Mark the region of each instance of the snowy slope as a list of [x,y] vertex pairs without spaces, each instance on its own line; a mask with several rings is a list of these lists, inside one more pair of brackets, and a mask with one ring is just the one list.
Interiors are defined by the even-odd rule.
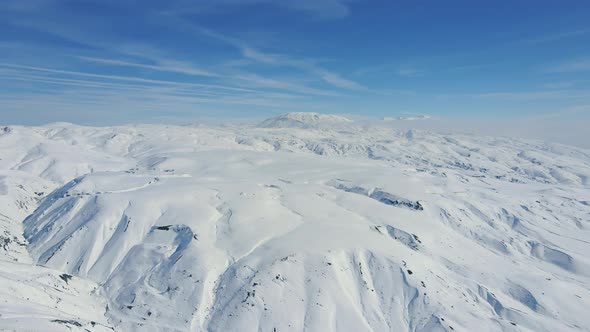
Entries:
[[22,329],[38,323],[38,330],[62,329],[136,331],[453,331],[589,331],[590,319],[585,313],[590,303],[590,151],[567,146],[504,138],[451,135],[417,131],[401,132],[381,127],[340,127],[285,125],[272,119],[257,127],[205,127],[149,125],[96,128],[59,124],[42,127],[8,127],[0,132],[0,229],[5,246],[0,249],[0,284],[26,292],[3,291],[0,306],[0,329]]
[[78,278],[58,270],[33,265],[33,261],[27,252],[27,240],[23,237],[22,220],[32,212],[44,195],[52,191],[55,185],[49,181],[19,171],[3,170],[0,175],[0,331],[70,331],[74,330],[111,331],[111,327],[105,316],[106,299],[98,294],[99,288],[96,283]]

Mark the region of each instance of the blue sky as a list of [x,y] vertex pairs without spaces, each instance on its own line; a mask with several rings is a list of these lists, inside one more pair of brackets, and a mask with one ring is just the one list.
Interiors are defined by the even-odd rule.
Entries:
[[302,0],[169,0],[2,0],[0,8],[0,123],[35,124],[58,121],[92,124],[167,121],[191,121],[203,118],[259,118],[292,111],[308,111],[377,117],[427,114],[435,117],[540,119],[567,118],[587,120],[590,110],[590,1],[534,1]]

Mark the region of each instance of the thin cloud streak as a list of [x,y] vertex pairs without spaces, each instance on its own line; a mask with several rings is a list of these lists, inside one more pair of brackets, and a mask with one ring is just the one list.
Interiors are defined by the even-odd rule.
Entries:
[[469,95],[469,96],[477,98],[482,98],[506,100],[529,100],[533,101],[541,99],[571,99],[590,98],[590,90],[552,90],[550,91],[541,91],[519,92],[493,92]]
[[[241,70],[237,71],[225,70],[210,70],[206,68],[199,68],[188,62],[172,60],[170,56],[153,46],[100,39],[84,30],[72,29],[61,23],[54,22],[14,21],[13,24],[49,33],[74,43],[88,46],[108,53],[129,56],[146,61],[134,61],[126,60],[116,57],[72,55],[83,61],[122,67],[140,68],[162,72],[167,72],[210,79],[216,79],[222,83],[231,85],[223,88],[231,91],[257,90],[261,89],[282,90],[293,93],[330,97],[338,96],[341,94],[329,90],[298,83],[296,79],[286,77],[276,78],[264,77],[259,74],[250,74]],[[297,69],[309,76],[320,80],[335,88],[362,91],[368,90],[359,84],[319,67],[315,66],[311,61],[295,59],[282,55],[268,54],[250,47],[240,40],[194,25],[175,15],[164,15],[160,14],[147,15],[157,19],[160,24],[179,23],[188,27],[202,35],[217,40],[234,47],[241,53],[244,58],[263,64],[275,66],[286,66]],[[178,84],[181,82],[169,82],[150,78],[107,75],[97,76],[101,74],[77,72],[53,71],[57,74],[82,76],[108,80],[123,80],[133,82],[149,84]],[[202,83],[190,83],[206,88],[222,88]],[[46,70],[49,68],[28,68],[32,70]],[[310,1],[306,6],[316,6]],[[328,2],[339,2],[339,0],[328,0]],[[171,19],[169,22],[163,18]]]
[[[213,92],[209,90],[196,90],[190,84],[180,83],[176,86],[167,85],[161,86],[124,84],[80,79],[58,78],[45,76],[33,75],[13,70],[6,70],[0,69],[0,72],[5,74],[4,78],[8,80],[17,80],[68,86],[97,88],[109,90],[126,90],[141,91],[145,93],[161,92],[165,92],[171,95],[178,95],[193,96],[197,95],[213,97],[227,97],[236,96],[235,94],[231,94],[224,90]],[[294,99],[301,99],[301,96],[283,93],[249,90],[241,91],[248,96],[255,96],[259,98]],[[280,84],[278,83],[270,82],[274,84]]]
[[[184,91],[174,88],[166,88],[146,86],[133,86],[113,84],[109,83],[101,84],[95,81],[88,81],[64,79],[50,78],[37,76],[19,75],[9,75],[5,77],[7,81],[13,80],[20,81],[40,83],[62,86],[69,86],[79,88],[90,88],[106,90],[129,91],[141,92],[145,94],[152,94],[156,92],[174,94],[184,94],[192,96],[221,97],[229,96],[228,94],[212,93],[210,92],[190,90],[192,91]],[[92,93],[95,91],[89,90],[83,90],[87,93]]]
[[315,95],[324,96],[338,96],[336,92],[322,90],[294,84],[286,81],[284,81],[262,77],[258,75],[252,74],[244,74],[242,75],[235,76],[236,79],[244,81],[253,84],[258,87],[277,89],[281,89],[295,92],[299,93]]
[[581,29],[569,31],[561,32],[550,34],[534,37],[522,41],[521,43],[534,45],[535,44],[542,44],[554,42],[559,41],[565,39],[573,38],[583,36],[590,34],[590,28],[584,28],[586,29]]
[[[286,109],[293,107],[291,101],[297,99],[300,106],[313,109],[313,105],[306,103],[302,96],[251,90],[244,90],[238,94],[234,93],[228,94],[223,90],[219,93],[211,93],[207,90],[195,90],[192,84],[185,83],[163,82],[166,84],[146,84],[142,79],[139,84],[126,84],[98,81],[94,80],[97,76],[91,73],[88,79],[76,79],[36,75],[27,71],[23,72],[19,69],[26,66],[12,66],[18,69],[0,69],[6,81],[15,80],[42,83],[35,93],[23,94],[12,92],[0,93],[2,101],[2,108],[6,110],[23,109],[23,105],[43,105],[45,110],[48,105],[60,107],[87,109],[87,105],[106,106],[121,110],[121,105],[131,105],[135,109],[152,109],[162,111],[168,109],[186,108],[193,109],[201,107],[205,104],[214,105],[232,105],[253,106]],[[89,74],[27,66],[26,68],[45,69],[44,73]],[[53,89],[50,85],[58,85],[71,87],[76,89]],[[99,75],[98,78],[111,77],[106,75]],[[128,76],[123,78],[127,82]]]
[[254,5],[263,4],[279,7],[292,11],[304,13],[313,17],[321,19],[338,19],[346,17],[351,13],[349,3],[352,1],[346,0],[306,0],[286,1],[264,0],[211,0],[209,1],[202,1],[191,3],[182,3],[183,5],[160,10],[160,14],[172,15],[187,14],[206,14],[217,11],[222,11],[225,7]]
[[181,73],[181,74],[198,76],[213,77],[218,77],[221,75],[214,73],[204,70],[196,69],[190,66],[184,66],[180,63],[178,63],[178,66],[170,65],[154,65],[144,64],[120,60],[108,59],[92,57],[82,56],[75,56],[78,58],[86,61],[103,64],[117,66],[130,67],[134,67],[154,70],[164,72]]
[[261,51],[239,40],[199,26],[196,26],[181,19],[186,26],[188,26],[198,33],[225,43],[238,49],[245,59],[252,60],[258,63],[277,66],[282,66],[294,68],[313,75],[319,78],[323,81],[335,87],[353,90],[368,90],[367,88],[356,82],[345,78],[338,74],[317,66],[314,62],[307,60],[295,59],[287,55],[268,53]]
[[79,76],[115,80],[127,81],[150,84],[171,85],[178,85],[202,87],[204,88],[221,89],[246,92],[254,92],[254,90],[242,88],[208,84],[194,83],[181,82],[161,80],[141,78],[132,76],[109,75],[84,72],[72,71],[46,68],[31,66],[27,66],[12,64],[0,63],[0,66],[12,68],[28,69],[29,70],[53,73],[59,74]]

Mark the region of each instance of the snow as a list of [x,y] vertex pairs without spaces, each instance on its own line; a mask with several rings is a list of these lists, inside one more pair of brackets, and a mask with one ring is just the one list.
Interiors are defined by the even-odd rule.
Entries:
[[301,128],[305,129],[327,127],[342,124],[347,124],[353,122],[353,121],[345,117],[331,114],[324,114],[308,112],[291,112],[273,118],[267,119],[260,123],[258,127],[265,128]]
[[425,120],[430,119],[430,116],[426,115],[417,115],[415,116],[401,116],[393,118],[391,117],[385,117],[384,116],[383,121],[408,121],[421,120]]
[[0,330],[85,331],[366,331],[589,331],[590,321],[585,309],[590,305],[590,187],[590,151],[562,145],[516,139],[394,130],[384,127],[359,127],[337,116],[293,113],[252,126],[221,127],[145,125],[93,128],[60,123],[41,127],[10,126],[0,132]]

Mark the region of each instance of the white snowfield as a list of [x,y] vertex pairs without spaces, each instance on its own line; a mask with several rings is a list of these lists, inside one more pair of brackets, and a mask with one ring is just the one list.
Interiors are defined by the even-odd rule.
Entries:
[[401,132],[385,127],[356,127],[349,121],[303,114],[291,114],[264,121],[260,126],[222,127],[146,125],[94,128],[59,123],[40,127],[0,127],[0,330],[15,331],[590,331],[590,151],[562,145],[513,139],[440,134],[420,131]]

